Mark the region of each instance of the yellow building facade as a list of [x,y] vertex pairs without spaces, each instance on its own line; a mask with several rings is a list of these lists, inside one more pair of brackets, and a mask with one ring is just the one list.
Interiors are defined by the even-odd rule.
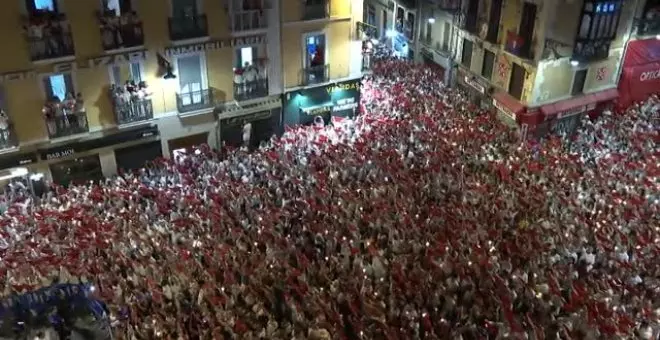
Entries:
[[[475,101],[485,107],[493,107],[504,120],[522,128],[525,134],[543,135],[548,132],[570,133],[579,122],[581,116],[598,114],[617,97],[616,90],[623,53],[623,47],[632,26],[637,1],[599,0],[478,0],[446,1],[438,0],[429,5],[433,10],[421,10],[428,16],[439,12],[451,14],[452,33],[430,38],[428,45],[448,46],[447,39],[455,44],[450,46],[458,71],[455,79],[457,84],[468,92]],[[428,27],[429,32],[436,32],[436,28]]]
[[[111,175],[119,170],[139,167],[139,163],[160,156],[171,157],[179,150],[202,143],[217,147],[221,145],[257,144],[282,130],[282,101],[288,90],[312,84],[322,86],[361,75],[361,66],[350,64],[361,58],[361,50],[357,48],[355,25],[362,17],[361,1],[346,0],[281,1],[277,0],[107,0],[10,0],[0,13],[0,43],[7,48],[0,63],[0,101],[6,126],[0,135],[0,164],[7,178],[12,177],[10,169],[24,166],[62,183]],[[323,57],[309,57],[305,40],[311,35],[322,35]],[[80,175],[65,176],[77,171],[75,166],[86,168]],[[244,137],[248,128],[252,130],[249,138]],[[315,68],[310,71],[312,58]]]

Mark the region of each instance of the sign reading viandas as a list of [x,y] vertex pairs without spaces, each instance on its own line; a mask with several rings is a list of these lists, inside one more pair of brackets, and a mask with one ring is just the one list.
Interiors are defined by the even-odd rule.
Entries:
[[166,48],[164,52],[166,56],[171,56],[190,53],[215,50],[221,49],[227,47],[240,47],[263,44],[266,43],[266,35],[256,35],[252,36],[238,37],[226,39],[215,40],[179,46],[173,46]]

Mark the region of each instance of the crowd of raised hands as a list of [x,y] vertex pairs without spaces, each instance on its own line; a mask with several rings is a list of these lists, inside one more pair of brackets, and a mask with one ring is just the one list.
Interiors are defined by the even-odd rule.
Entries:
[[117,339],[658,339],[660,308],[660,204],[658,118],[659,99],[655,97],[622,113],[604,112],[596,121],[585,119],[576,135],[570,138],[551,137],[539,142],[521,141],[519,134],[498,122],[494,114],[474,107],[463,94],[443,86],[431,69],[404,61],[381,59],[363,81],[361,115],[329,126],[291,129],[258,150],[200,148],[171,160],[158,160],[142,170],[109,179],[100,184],[62,188],[47,195],[40,203],[16,202],[1,219],[0,254],[6,294],[24,292],[49,284],[52,280],[93,283],[110,310]]

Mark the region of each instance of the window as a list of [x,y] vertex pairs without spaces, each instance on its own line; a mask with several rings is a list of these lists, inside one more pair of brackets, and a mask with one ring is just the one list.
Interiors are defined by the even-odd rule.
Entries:
[[382,13],[382,33],[380,34],[384,35],[387,34],[388,28],[388,24],[387,17],[388,19],[388,14],[387,10],[383,10]]
[[205,71],[206,73],[206,67],[203,59],[201,55],[179,56],[176,61],[177,70],[176,70],[179,83],[179,93],[181,96],[182,105],[187,106],[193,104],[200,104],[204,100],[203,91],[209,88],[208,87]]
[[26,0],[27,2],[27,8],[29,12],[44,11],[48,11],[57,12],[57,1],[55,0]]
[[502,0],[493,0],[491,3],[491,8],[488,25],[487,40],[488,41],[493,43],[497,43],[498,33],[499,35],[499,25],[501,16],[502,4]]
[[135,62],[125,65],[114,65],[110,66],[111,83],[119,85],[125,84],[127,81],[131,81],[137,84],[143,80],[142,66],[140,62]]
[[123,14],[132,12],[133,10],[132,0],[102,0],[103,6],[106,11],[110,12],[114,12],[116,16],[120,16]]
[[305,58],[305,68],[319,66],[327,64],[327,62],[325,59],[325,34],[312,34],[305,37],[305,52],[304,50]]
[[466,39],[464,39],[462,53],[461,62],[465,67],[470,68],[471,66],[473,44],[470,40]]
[[581,39],[605,39],[612,40],[615,38],[622,4],[620,0],[611,0],[609,1],[595,1],[585,2],[583,7],[582,14],[578,31],[578,37]]
[[521,100],[523,91],[524,83],[526,72],[524,68],[516,63],[513,64],[511,75],[511,80],[509,86],[509,94],[518,100]]
[[443,37],[442,48],[445,52],[449,50],[450,36],[451,30],[451,25],[449,22],[445,22],[443,30]]
[[489,50],[485,50],[482,68],[481,73],[482,76],[490,80],[492,76],[493,69],[495,58],[495,54]]
[[236,50],[236,57],[235,59],[236,63],[235,68],[239,69],[249,65],[253,65],[257,56],[256,47],[243,47]]
[[427,44],[430,44],[432,40],[432,32],[433,24],[429,22],[426,25],[425,40]]
[[582,69],[584,70],[578,70],[575,72],[571,93],[573,96],[582,94],[583,92],[587,74],[587,69]]
[[197,5],[197,0],[172,0],[172,16],[182,18],[180,17],[186,18],[196,17],[199,13],[198,11],[199,9]]
[[522,38],[522,46],[520,52],[522,57],[531,57],[532,49],[531,51],[533,37],[533,33],[535,28],[535,23],[537,11],[537,5],[529,2],[524,2],[522,12],[521,19],[518,32],[520,37]]
[[75,93],[71,74],[66,73],[64,74],[54,74],[43,78],[43,83],[47,101],[48,100],[56,100],[62,101],[66,99],[67,95],[74,95]]
[[367,12],[366,23],[372,26],[376,26],[376,11],[374,6],[370,4],[368,6]]
[[469,0],[466,17],[465,26],[465,30],[470,32],[475,33],[477,29],[478,18],[479,0]]

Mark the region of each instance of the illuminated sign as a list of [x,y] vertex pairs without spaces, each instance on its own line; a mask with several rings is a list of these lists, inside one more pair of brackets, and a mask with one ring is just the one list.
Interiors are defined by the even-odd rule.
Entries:
[[163,53],[167,56],[171,56],[190,53],[218,50],[227,47],[241,47],[262,44],[266,43],[266,35],[257,35],[253,36],[237,37],[236,38],[217,40],[187,45],[167,47]]
[[334,85],[330,85],[326,87],[326,89],[328,93],[332,93],[337,91],[358,90],[359,90],[361,85],[360,82],[350,82],[348,83],[342,83]]
[[495,99],[493,99],[493,104],[496,108],[507,116],[514,120],[516,120],[516,114],[509,109],[504,106]]
[[307,115],[312,116],[323,115],[328,113],[332,111],[332,105],[323,105],[325,106],[317,107],[305,108],[301,110]]

